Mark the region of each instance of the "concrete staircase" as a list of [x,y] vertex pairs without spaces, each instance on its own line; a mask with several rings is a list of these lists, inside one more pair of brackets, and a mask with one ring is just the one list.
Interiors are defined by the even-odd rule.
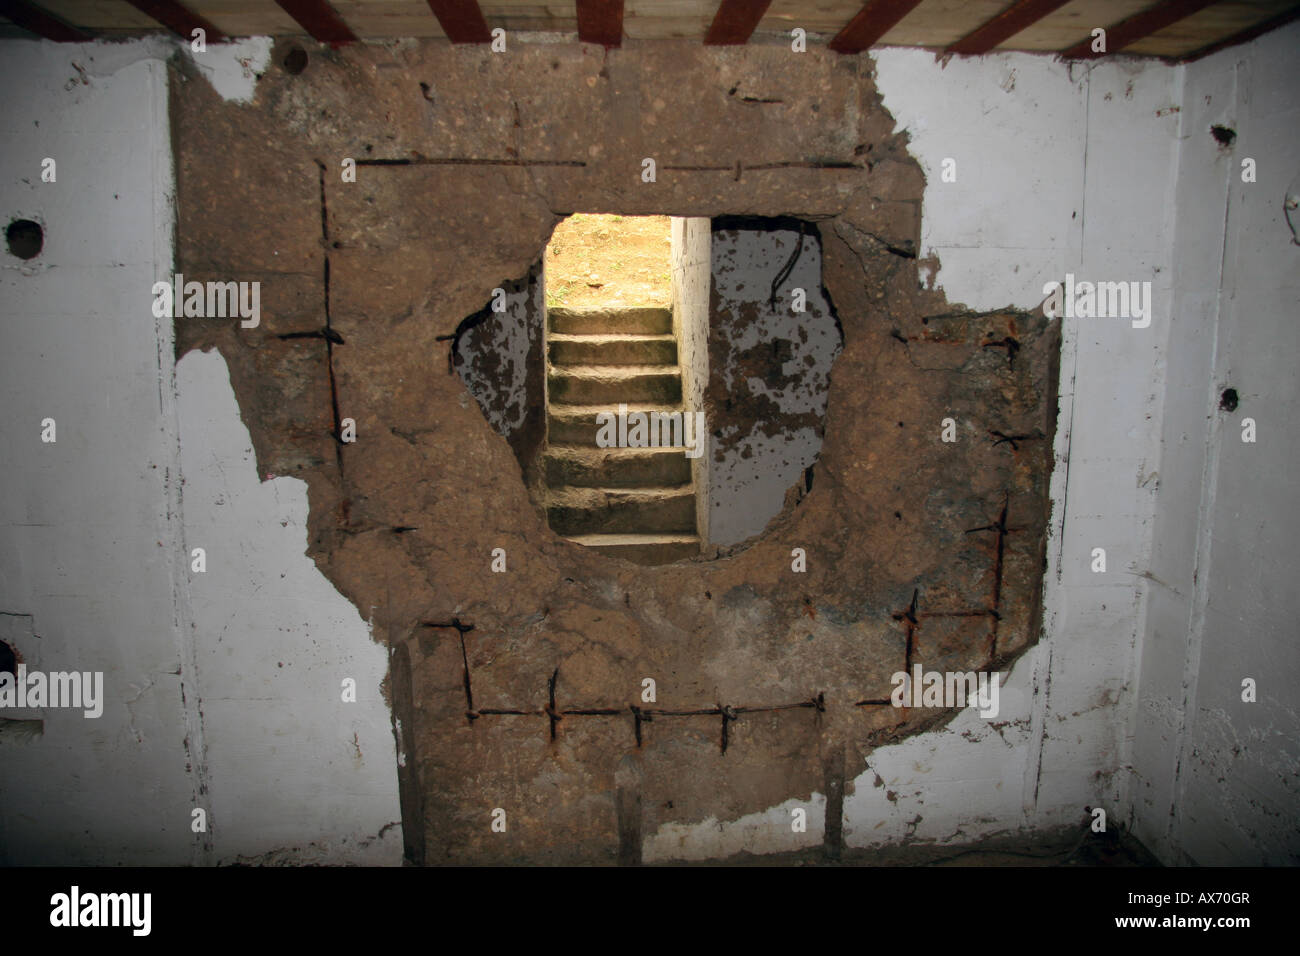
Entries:
[[598,412],[617,412],[621,403],[630,411],[682,411],[682,383],[670,309],[630,308],[595,311],[572,311],[558,308],[548,310],[547,373],[548,401],[548,433],[544,464],[548,521],[553,530],[575,542],[640,564],[662,564],[700,553],[690,460],[681,448],[599,448],[596,443]]

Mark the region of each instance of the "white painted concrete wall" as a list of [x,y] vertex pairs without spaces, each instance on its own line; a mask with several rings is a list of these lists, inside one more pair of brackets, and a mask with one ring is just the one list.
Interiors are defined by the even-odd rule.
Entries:
[[[1293,863],[1300,859],[1296,687],[1296,510],[1285,504],[1297,453],[1295,431],[1297,254],[1282,214],[1283,191],[1300,168],[1300,88],[1294,58],[1300,28],[1291,27],[1248,45],[1178,69],[1119,61],[1088,69],[1015,54],[937,66],[929,55],[892,49],[877,57],[884,96],[927,171],[922,245],[942,259],[938,280],[952,300],[980,309],[1041,303],[1042,284],[1070,271],[1082,279],[1151,280],[1154,321],[1144,330],[1115,319],[1065,320],[1044,641],[1013,668],[996,723],[965,713],[949,728],[876,751],[845,805],[847,842],[861,846],[911,839],[948,842],[1073,823],[1085,834],[1086,807],[1103,807],[1167,863],[1235,864]],[[1250,414],[1273,425],[1259,444],[1240,443],[1241,419]],[[1235,416],[1216,411],[1220,389],[1234,383],[1243,397]],[[1237,146],[1221,150],[1208,130],[1216,122],[1238,130]],[[1240,182],[1240,160],[1249,155],[1265,170],[1255,185]],[[1241,703],[1241,677],[1262,682],[1257,705]],[[958,182],[943,183],[938,171],[945,157],[957,159]],[[1095,547],[1107,549],[1106,573],[1089,570]]]
[[[1275,865],[1300,863],[1300,660],[1300,590],[1295,586],[1300,512],[1294,505],[1295,469],[1300,461],[1300,394],[1295,363],[1300,351],[1300,246],[1294,244],[1281,206],[1288,186],[1300,173],[1300,24],[1186,66],[1174,249],[1176,321],[1169,338],[1158,501],[1132,765],[1131,812],[1135,833],[1168,863]],[[1215,123],[1236,130],[1233,147],[1223,149],[1209,134]],[[1220,393],[1230,385],[1241,395],[1236,412],[1219,410]],[[1258,684],[1255,703],[1241,700],[1245,677]],[[1242,161],[1255,160],[1256,182],[1242,182]],[[1246,418],[1256,421],[1256,443],[1241,441]]]
[[[107,701],[101,718],[86,719],[77,711],[50,711],[41,737],[5,748],[0,758],[0,863],[185,863],[199,858],[201,843],[189,830],[199,776],[185,772],[201,741],[189,737],[180,670],[180,538],[172,511],[178,492],[174,403],[170,388],[170,332],[151,317],[150,286],[171,254],[167,192],[171,181],[164,65],[135,44],[134,51],[9,41],[0,43],[0,141],[0,227],[19,215],[44,223],[45,249],[27,264],[0,250],[0,384],[5,405],[0,427],[5,452],[0,499],[0,610],[30,616],[34,644],[18,639],[25,657],[34,649],[44,670],[103,671]],[[42,444],[40,422],[48,416],[57,420],[56,443]],[[57,182],[41,183],[41,162],[55,158]]]
[[[394,740],[388,707],[379,690],[387,671],[386,652],[371,640],[368,624],[306,556],[308,502],[306,482],[293,477],[259,478],[248,429],[242,423],[224,359],[216,353],[188,353],[177,365],[184,549],[205,548],[207,571],[188,575],[181,598],[188,607],[205,739],[215,857],[223,863],[242,858],[278,862],[385,864],[401,862],[401,833],[396,791]],[[343,681],[355,681],[355,703],[344,701]]]
[[[999,717],[988,722],[967,710],[948,728],[875,751],[845,804],[847,844],[858,847],[904,840],[960,842],[1030,829],[1077,825],[1082,836],[1089,806],[1105,808],[1112,821],[1123,815],[1131,717],[1136,699],[1135,648],[1144,629],[1144,600],[1155,506],[1166,343],[1170,333],[1174,199],[1180,132],[1181,72],[1167,67],[1120,61],[1082,68],[1018,53],[938,64],[928,53],[889,49],[877,55],[879,87],[928,175],[923,208],[923,254],[937,253],[942,267],[935,279],[951,301],[977,309],[1038,306],[1045,283],[1071,272],[1081,280],[1151,280],[1155,305],[1150,328],[1135,329],[1127,319],[1065,319],[1044,638],[1005,677]],[[1091,552],[1106,548],[1107,572],[1091,572]],[[942,182],[943,159],[956,159],[957,182]]]
[[[0,734],[0,863],[157,864],[271,861],[398,863],[402,854],[393,737],[380,687],[387,661],[362,618],[305,558],[306,488],[295,478],[260,482],[224,365],[217,355],[189,355],[174,373],[171,321],[151,316],[151,285],[171,273],[172,185],[165,58],[174,47],[162,41],[68,46],[15,40],[0,42],[0,140],[0,227],[20,216],[45,224],[45,249],[27,264],[0,250],[0,380],[5,410],[0,429],[6,459],[0,482],[0,623],[24,656],[47,670],[103,671],[106,702],[102,718],[86,720],[79,711],[47,709],[43,735],[22,741]],[[209,49],[209,71],[237,96],[253,80],[244,61],[268,44]],[[188,552],[204,546],[208,571],[191,574]],[[41,419],[57,420],[57,442],[41,443]],[[342,678],[357,680],[357,704],[342,703]],[[41,183],[41,160],[57,160],[57,182]],[[207,832],[192,833],[192,809],[207,810]]]

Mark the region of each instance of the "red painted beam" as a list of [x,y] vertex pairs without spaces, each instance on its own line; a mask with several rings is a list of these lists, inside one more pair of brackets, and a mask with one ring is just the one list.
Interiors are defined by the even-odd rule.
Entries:
[[576,0],[576,9],[580,42],[599,43],[606,47],[617,47],[621,45],[624,7],[623,0]]
[[326,0],[276,0],[277,4],[311,35],[317,41],[336,46],[357,41],[358,39],[345,22]]
[[437,18],[444,32],[453,43],[491,43],[491,34],[476,0],[427,0],[432,11]]
[[[1165,0],[1148,9],[1140,12],[1106,29],[1106,54],[1114,53],[1208,6],[1217,0]],[[1061,52],[1061,56],[1068,58],[1096,58],[1104,54],[1092,52],[1093,39],[1090,37]]]
[[11,21],[17,26],[43,38],[58,42],[84,42],[92,39],[89,35],[41,9],[21,0],[0,0],[0,14]]
[[828,47],[837,52],[847,54],[859,53],[873,45],[919,4],[921,0],[869,0],[847,25],[829,42]]
[[126,0],[133,6],[185,39],[190,40],[195,29],[204,29],[205,42],[219,42],[228,39],[223,33],[205,19],[193,13],[173,0]]
[[945,52],[958,54],[979,55],[989,52],[1011,37],[1021,32],[1048,14],[1065,5],[1071,0],[1020,0],[969,34],[951,44]]
[[1226,48],[1253,40],[1300,17],[1300,4],[1274,16],[1225,38],[1194,51],[1179,60],[1184,63],[1197,60]]
[[705,45],[742,45],[746,43],[771,4],[771,0],[723,0],[717,11],[704,40]]

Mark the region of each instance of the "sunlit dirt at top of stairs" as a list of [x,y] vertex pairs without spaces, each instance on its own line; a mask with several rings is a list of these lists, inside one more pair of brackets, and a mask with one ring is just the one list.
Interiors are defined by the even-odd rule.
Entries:
[[666,216],[629,216],[575,213],[557,225],[545,252],[547,307],[584,310],[604,307],[671,306],[670,218]]

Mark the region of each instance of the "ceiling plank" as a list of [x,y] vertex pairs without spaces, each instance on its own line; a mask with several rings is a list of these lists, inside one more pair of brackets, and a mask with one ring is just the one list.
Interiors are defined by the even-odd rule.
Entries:
[[427,0],[429,7],[437,18],[444,32],[453,43],[490,43],[492,38],[486,22],[476,0]]
[[621,46],[623,30],[624,5],[623,0],[576,0],[576,10],[579,38],[581,42],[598,43],[608,48]]
[[358,41],[357,37],[342,18],[326,0],[276,0],[277,4],[311,35],[317,41],[335,46]]
[[206,42],[219,42],[227,39],[226,35],[205,19],[192,12],[173,0],[126,0],[133,6],[184,39],[191,40],[194,29],[203,29]]
[[1184,63],[1200,59],[1226,48],[1250,41],[1300,18],[1300,4],[1293,7],[1250,27],[1198,49],[1178,61]]
[[829,42],[828,47],[836,52],[847,54],[860,53],[874,44],[919,4],[921,0],[868,0],[848,24]]
[[1142,11],[1106,29],[1106,53],[1095,53],[1092,49],[1093,37],[1088,38],[1061,52],[1061,56],[1068,58],[1095,58],[1116,52],[1208,6],[1217,0],[1164,0],[1152,7]]
[[723,0],[717,11],[704,39],[705,45],[743,45],[747,42],[773,0]]
[[20,0],[0,0],[0,14],[21,28],[43,38],[57,42],[84,42],[92,39],[89,35],[35,6]]
[[971,33],[948,46],[946,52],[959,54],[978,55],[990,52],[999,45],[1066,4],[1071,0],[1020,0]]

